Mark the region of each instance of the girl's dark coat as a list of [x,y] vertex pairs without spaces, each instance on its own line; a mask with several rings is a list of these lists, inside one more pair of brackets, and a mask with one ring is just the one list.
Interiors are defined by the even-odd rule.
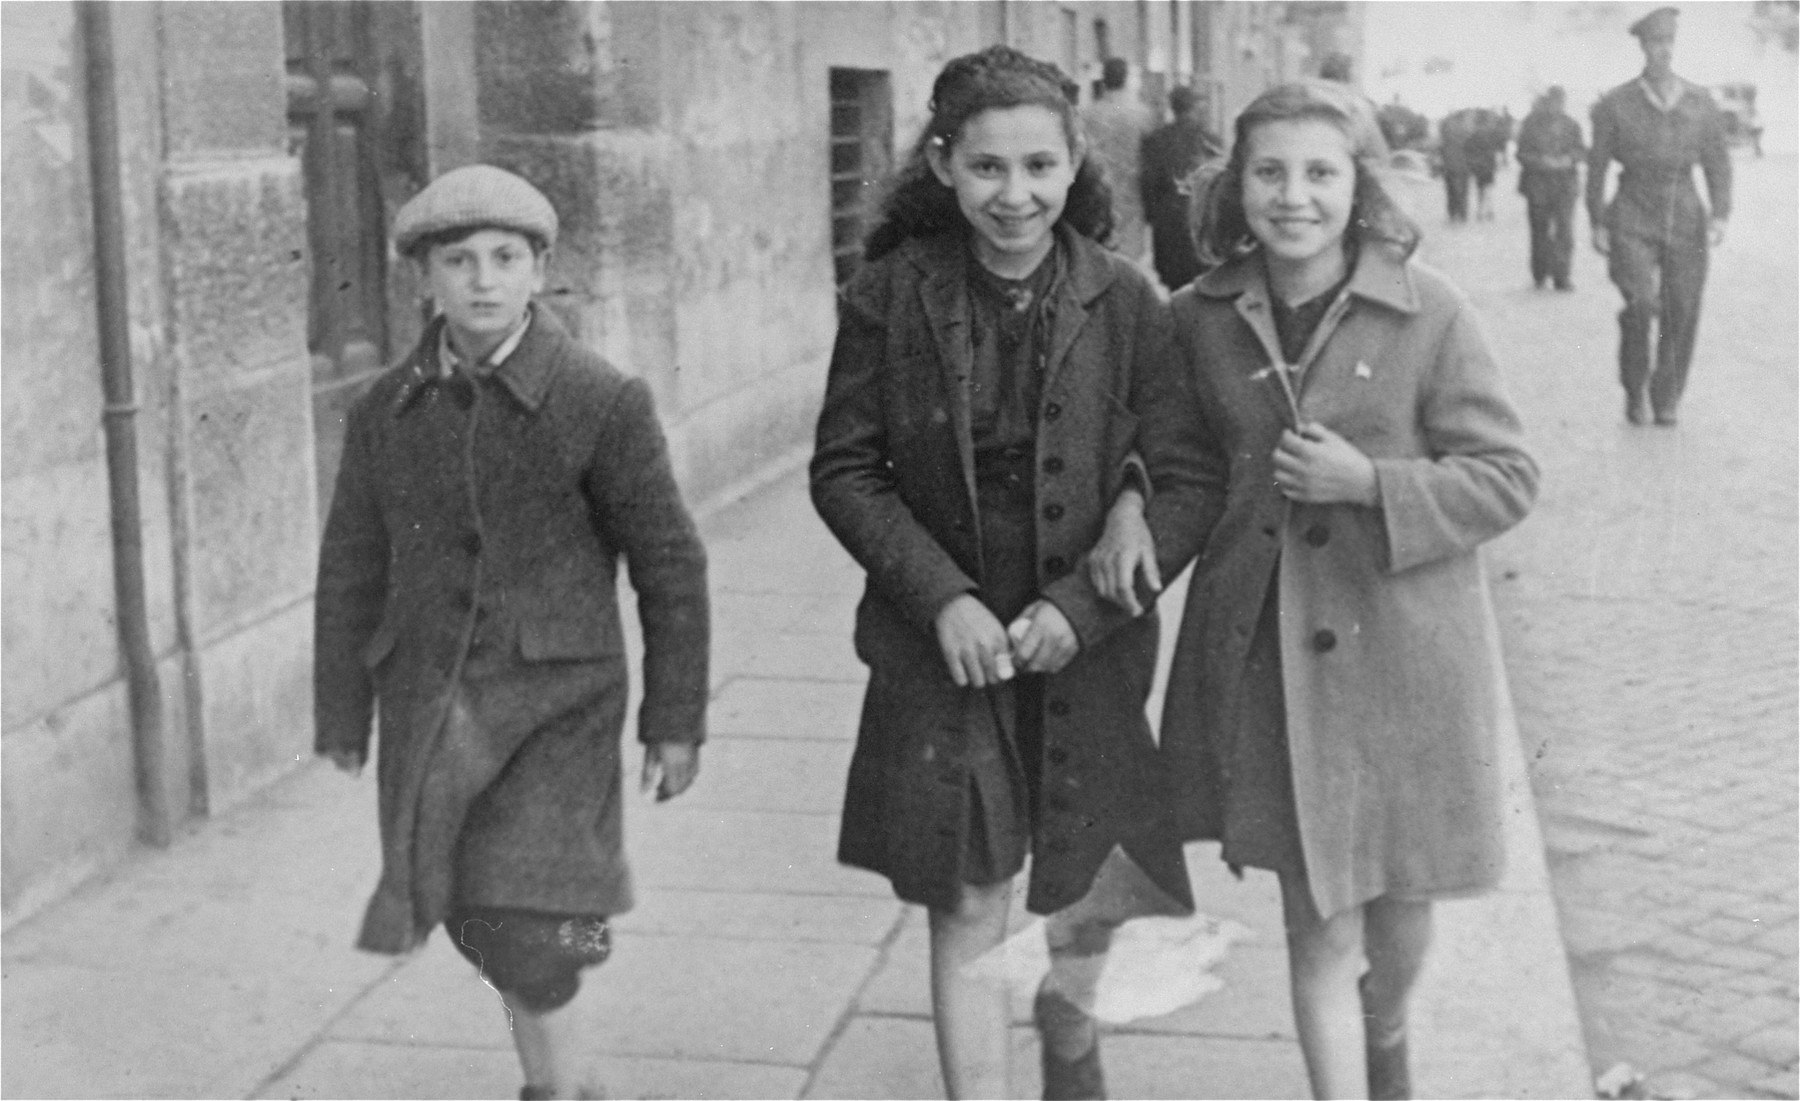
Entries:
[[1299,365],[1298,418],[1331,427],[1375,461],[1381,507],[1291,504],[1275,490],[1272,457],[1282,431],[1297,420],[1270,365],[1282,362],[1259,257],[1230,261],[1174,296],[1176,336],[1197,379],[1210,433],[1223,449],[1211,457],[1211,478],[1226,489],[1225,509],[1198,564],[1178,640],[1162,727],[1163,747],[1180,775],[1189,837],[1219,837],[1225,753],[1214,740],[1230,729],[1247,650],[1279,558],[1280,645],[1290,758],[1304,856],[1315,905],[1326,916],[1386,893],[1414,897],[1479,889],[1496,883],[1502,866],[1500,776],[1495,755],[1506,693],[1496,627],[1478,546],[1521,521],[1535,498],[1538,475],[1494,360],[1466,300],[1437,273],[1373,245],[1363,248],[1346,295],[1328,311]]
[[678,493],[648,390],[573,341],[548,311],[537,308],[523,342],[463,404],[454,385],[437,381],[440,322],[428,327],[417,351],[376,381],[350,412],[344,455],[323,540],[316,606],[315,702],[317,750],[368,751],[372,713],[379,698],[379,795],[384,868],[358,942],[371,951],[403,952],[419,941],[453,901],[608,915],[630,907],[631,895],[620,829],[620,744],[628,683],[616,588],[617,558],[627,558],[645,639],[642,741],[701,742],[707,689],[708,610],[704,551]]
[[[935,616],[953,597],[976,590],[981,573],[968,386],[972,354],[967,245],[958,234],[912,239],[859,272],[839,300],[839,329],[811,469],[813,501],[826,523],[869,574],[856,619],[855,645],[871,673],[846,795],[839,859],[889,876],[901,898],[935,907],[954,908],[969,818],[965,737],[985,724],[1010,724],[1011,693],[957,688],[935,642]],[[1081,652],[1044,690],[1043,804],[1027,903],[1034,912],[1050,912],[1081,898],[1107,853],[1119,845],[1172,896],[1192,905],[1161,768],[1144,712],[1159,636],[1154,614],[1135,621],[1100,597],[1086,577],[1085,559],[1124,480],[1132,449],[1168,457],[1151,468],[1151,521],[1160,543],[1191,546],[1201,522],[1198,419],[1172,354],[1166,309],[1141,275],[1093,242],[1059,229],[1069,262],[1055,302],[1036,437],[1039,590],[1066,615],[1081,640]]]

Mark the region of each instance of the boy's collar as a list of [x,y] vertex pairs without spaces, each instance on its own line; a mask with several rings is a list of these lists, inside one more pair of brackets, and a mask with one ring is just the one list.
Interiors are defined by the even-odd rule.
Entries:
[[[528,321],[516,334],[518,343],[511,349],[496,349],[496,354],[505,351],[504,359],[492,367],[491,373],[524,409],[534,413],[541,407],[550,384],[554,364],[547,345],[567,333],[553,313],[533,302],[528,308]],[[445,376],[439,353],[446,342],[443,332],[445,320],[440,314],[425,331],[393,405],[394,416],[402,414],[429,385]]]
[[449,324],[445,324],[440,330],[439,347],[439,378],[448,378],[458,368],[466,370],[472,375],[485,375],[497,371],[519,346],[531,324],[532,315],[529,305],[514,328],[488,354],[472,365],[456,349]]

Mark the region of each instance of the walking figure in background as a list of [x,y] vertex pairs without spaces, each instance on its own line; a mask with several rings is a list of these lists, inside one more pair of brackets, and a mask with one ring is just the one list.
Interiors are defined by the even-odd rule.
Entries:
[[1473,131],[1466,143],[1469,168],[1476,190],[1476,219],[1482,221],[1493,220],[1492,189],[1499,164],[1504,160],[1505,150],[1512,137],[1513,124],[1510,113],[1479,109],[1474,112]]
[[[1657,425],[1674,426],[1693,354],[1710,248],[1722,244],[1731,207],[1732,170],[1722,114],[1706,90],[1677,76],[1672,68],[1678,9],[1664,6],[1630,26],[1646,58],[1642,75],[1608,92],[1593,108],[1586,200],[1595,249],[1608,257],[1608,273],[1621,292],[1619,364],[1627,421],[1638,426],[1653,416]],[[1703,203],[1692,180],[1696,163],[1704,173],[1711,209]],[[1607,176],[1614,160],[1622,166],[1615,195],[1607,202]],[[1653,359],[1651,335],[1653,321],[1657,330]]]
[[[1154,616],[1137,617],[1099,596],[1086,567],[1109,505],[1127,482],[1154,486],[1150,525],[1174,547],[1197,538],[1199,471],[1166,437],[1198,433],[1171,350],[1166,310],[1145,274],[1102,246],[1113,213],[1099,166],[1086,158],[1067,78],[1053,65],[1000,46],[951,60],[934,83],[928,127],[892,186],[866,246],[867,262],[840,296],[839,327],[810,470],[813,501],[826,524],[869,575],[855,624],[855,649],[871,670],[845,797],[839,860],[886,875],[901,898],[929,908],[933,1015],[945,1085],[951,1097],[1008,1097],[1008,994],[969,966],[1003,942],[1014,877],[1031,854],[1028,909],[1047,915],[1051,968],[1036,997],[1046,1099],[1105,1095],[1092,996],[1116,924],[1133,913],[1189,911],[1192,896],[1145,707],[1159,634]],[[1113,869],[1127,864],[1146,891],[1093,904]],[[1168,459],[1140,465],[1132,450]]]
[[1465,109],[1451,113],[1443,119],[1439,127],[1439,153],[1442,176],[1446,191],[1448,220],[1455,225],[1468,221],[1468,210],[1471,175],[1471,142],[1474,136],[1474,116],[1472,111]]
[[1139,202],[1139,159],[1142,140],[1152,128],[1155,120],[1149,107],[1139,101],[1128,89],[1129,65],[1122,57],[1104,60],[1100,98],[1086,109],[1084,119],[1091,155],[1096,158],[1112,190],[1113,214],[1112,246],[1133,263],[1145,261],[1149,245],[1144,209]]
[[1560,291],[1573,290],[1570,276],[1573,247],[1573,213],[1578,196],[1580,162],[1586,152],[1580,125],[1565,113],[1565,92],[1560,86],[1552,86],[1540,97],[1520,127],[1516,155],[1521,166],[1519,190],[1526,200],[1530,235],[1530,271],[1535,288],[1541,289],[1550,282]]
[[[1307,81],[1266,91],[1239,116],[1229,165],[1196,200],[1202,257],[1223,261],[1172,299],[1178,349],[1193,375],[1213,445],[1206,455],[1210,533],[1189,590],[1160,731],[1189,837],[1220,840],[1227,864],[1271,869],[1280,877],[1297,1031],[1316,1097],[1409,1097],[1406,1006],[1431,938],[1432,900],[1491,889],[1502,874],[1502,804],[1496,740],[1504,707],[1504,673],[1479,545],[1519,523],[1535,499],[1538,472],[1469,302],[1438,273],[1409,258],[1420,236],[1379,180],[1388,155],[1369,102],[1340,84]],[[1152,539],[1130,490],[1114,505],[1098,556],[1146,557]]]
[[696,776],[708,689],[708,604],[704,550],[678,492],[648,388],[583,348],[532,296],[541,290],[558,220],[548,200],[523,178],[480,164],[443,174],[398,211],[395,249],[415,262],[439,312],[407,358],[381,376],[352,408],[320,556],[316,612],[316,750],[354,774],[368,758],[373,711],[379,706],[379,808],[384,868],[357,941],[366,951],[409,952],[441,921],[456,947],[503,997],[530,1098],[604,1096],[597,1067],[598,985],[581,979],[611,953],[608,918],[631,907],[630,878],[622,846],[621,741],[629,685],[616,590],[618,556],[627,558],[644,635],[643,784],[662,800],[680,794]]
[[1174,120],[1143,138],[1140,162],[1140,191],[1151,232],[1156,272],[1166,288],[1174,290],[1186,285],[1201,272],[1189,222],[1190,199],[1186,182],[1199,165],[1222,155],[1222,146],[1202,123],[1198,94],[1188,86],[1176,86],[1168,97]]

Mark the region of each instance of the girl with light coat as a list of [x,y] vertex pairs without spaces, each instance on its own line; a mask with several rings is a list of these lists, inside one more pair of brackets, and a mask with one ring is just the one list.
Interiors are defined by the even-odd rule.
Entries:
[[[1231,160],[1196,196],[1199,244],[1217,266],[1173,299],[1174,323],[1214,448],[1205,459],[1219,504],[1187,598],[1163,719],[1162,748],[1176,774],[1185,835],[1221,841],[1227,863],[1271,869],[1281,877],[1297,1028],[1316,1095],[1406,1097],[1405,1004],[1430,939],[1431,900],[1493,888],[1502,872],[1502,801],[1496,745],[1505,692],[1495,621],[1478,547],[1521,521],[1534,500],[1538,473],[1469,302],[1439,274],[1409,257],[1419,234],[1380,186],[1385,147],[1368,104],[1344,86],[1310,82],[1273,88],[1239,117]],[[1114,510],[1103,549],[1149,547],[1129,492]],[[1113,582],[1108,595],[1124,603],[1131,595]]]

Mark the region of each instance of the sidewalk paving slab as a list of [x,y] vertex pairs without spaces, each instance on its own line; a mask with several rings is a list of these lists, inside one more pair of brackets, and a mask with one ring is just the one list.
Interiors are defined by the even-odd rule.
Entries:
[[[591,978],[610,993],[603,1042],[615,1097],[905,1097],[941,1095],[929,1012],[924,912],[895,901],[884,879],[835,863],[837,812],[865,674],[842,661],[860,579],[809,512],[802,479],[793,476],[706,521],[716,588],[760,599],[724,601],[736,637],[805,655],[817,677],[788,676],[804,663],[781,658],[715,675],[714,733],[693,795],[662,805],[627,791],[626,823],[640,906],[617,920],[614,958]],[[421,951],[398,961],[355,953],[350,940],[378,868],[372,784],[312,763],[164,853],[150,854],[6,933],[3,1092],[9,1096],[513,1096],[519,1083],[502,1006],[439,932]],[[1443,907],[1438,946],[1415,1007],[1417,1078],[1423,1096],[1582,1096],[1586,1075],[1525,784],[1510,779],[1512,867],[1500,893]],[[1264,872],[1235,880],[1207,844],[1189,851],[1201,909],[1251,926],[1257,938],[1237,945],[1219,967],[1225,988],[1171,1016],[1108,1029],[1106,1064],[1117,1097],[1303,1097],[1308,1087],[1291,1027],[1276,881]],[[1013,995],[1016,1096],[1036,1096],[1038,1071],[1026,989]],[[783,630],[756,622],[797,610]]]

